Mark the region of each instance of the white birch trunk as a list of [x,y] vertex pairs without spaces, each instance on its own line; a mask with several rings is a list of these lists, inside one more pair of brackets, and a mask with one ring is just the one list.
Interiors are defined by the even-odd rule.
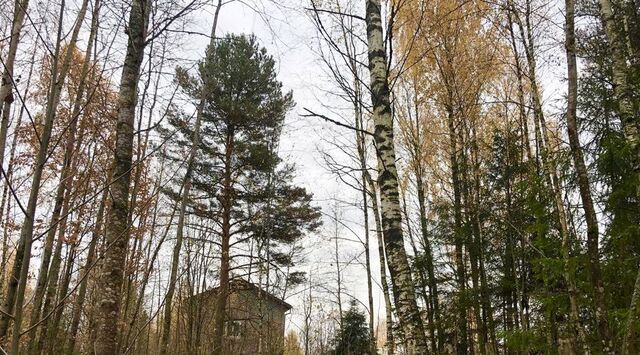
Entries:
[[384,45],[381,11],[381,5],[379,0],[366,0],[366,18],[370,81],[370,86],[373,108],[373,115],[375,128],[374,135],[378,160],[381,216],[385,248],[387,256],[396,309],[408,348],[419,354],[427,354],[428,350],[422,319],[416,302],[415,291],[410,268],[405,249],[402,230],[397,171],[395,163],[396,159],[393,135],[393,124],[391,112],[390,97],[387,68],[387,60]]

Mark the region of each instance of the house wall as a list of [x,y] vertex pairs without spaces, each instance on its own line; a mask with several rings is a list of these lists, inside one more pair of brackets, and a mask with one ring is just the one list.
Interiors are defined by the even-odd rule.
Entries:
[[230,296],[228,304],[228,323],[235,322],[234,326],[240,325],[242,329],[241,336],[227,335],[228,353],[233,354],[253,354],[276,355],[282,353],[284,341],[285,313],[286,309],[280,304],[255,290],[249,289],[247,290],[236,290]]
[[[233,289],[227,303],[227,320],[225,326],[225,354],[236,355],[279,355],[283,353],[285,324],[285,313],[288,309],[281,303],[255,288],[250,287],[243,289]],[[210,354],[213,344],[213,333],[214,309],[216,298],[215,292],[206,292],[185,300],[179,312],[177,328],[180,347],[183,351],[178,353],[201,354]],[[237,324],[241,325],[239,333],[231,334],[234,330],[238,330]]]

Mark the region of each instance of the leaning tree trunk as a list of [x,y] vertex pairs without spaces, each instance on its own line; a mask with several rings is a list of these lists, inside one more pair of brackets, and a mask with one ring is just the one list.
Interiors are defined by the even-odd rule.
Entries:
[[[26,14],[29,4],[29,0],[16,0],[14,3],[14,14],[12,23],[8,50],[6,59],[4,61],[4,70],[0,87],[0,110],[2,117],[0,123],[0,167],[2,167],[4,162],[4,157],[11,105],[14,100],[12,92],[14,85],[14,65],[21,33],[23,27]],[[7,331],[0,328],[0,339],[4,336]]]
[[565,30],[565,46],[567,61],[568,80],[567,109],[566,117],[569,142],[573,162],[576,170],[577,180],[587,226],[587,248],[589,260],[589,271],[594,295],[596,319],[599,339],[603,346],[602,351],[609,353],[611,349],[605,297],[605,289],[601,274],[599,255],[599,227],[592,197],[589,179],[580,143],[576,117],[577,113],[578,81],[576,57],[575,20],[575,7],[574,0],[565,0],[566,15]]
[[[7,265],[7,261],[9,256],[8,243],[9,234],[6,223],[8,222],[9,216],[9,209],[10,205],[9,190],[11,183],[15,166],[14,161],[16,154],[16,150],[18,143],[18,135],[13,135],[9,156],[8,167],[4,174],[4,179],[5,183],[3,189],[2,197],[0,201],[0,224],[5,223],[3,224],[2,249],[2,256],[0,259],[0,265]],[[27,97],[31,87],[32,77],[35,65],[35,61],[36,49],[40,41],[36,41],[33,46],[32,55],[30,59],[30,67],[27,77],[25,89],[23,93],[23,97]],[[4,290],[6,273],[6,268],[2,268],[0,271],[0,294],[3,294]],[[23,106],[18,115],[15,127],[21,127],[23,116],[26,108]],[[6,214],[5,211],[5,205],[6,207]]]
[[378,159],[381,217],[385,248],[387,256],[396,310],[409,348],[420,354],[429,353],[423,324],[417,304],[412,276],[404,245],[403,234],[401,223],[401,213],[394,141],[387,67],[387,60],[384,45],[380,0],[366,0],[366,16],[371,98],[373,109],[373,116],[375,128],[374,135],[376,146],[376,154]]
[[[197,153],[200,140],[200,135],[201,121],[206,101],[208,86],[205,81],[202,86],[202,92],[200,101],[197,108],[196,117],[191,144],[192,146],[188,158],[186,172],[183,180],[176,234],[176,242],[173,251],[171,268],[169,282],[165,301],[162,332],[160,343],[160,354],[163,355],[167,353],[171,328],[172,314],[172,304],[175,291],[175,286],[177,279],[180,252],[183,240],[186,209],[188,203],[195,158]],[[219,0],[215,11],[211,33],[210,47],[207,51],[207,58],[213,52],[213,48],[218,20],[220,10],[222,6],[222,0]]]
[[128,217],[129,213],[129,189],[131,174],[133,142],[134,135],[133,128],[137,98],[137,85],[144,52],[146,31],[150,10],[150,2],[146,0],[133,0],[128,25],[128,45],[123,67],[118,98],[118,116],[116,132],[116,143],[114,155],[112,183],[110,187],[111,205],[107,216],[106,233],[106,242],[97,290],[99,307],[97,318],[97,338],[95,342],[95,353],[102,355],[114,354],[117,348],[120,293],[123,283],[124,265],[129,237]]

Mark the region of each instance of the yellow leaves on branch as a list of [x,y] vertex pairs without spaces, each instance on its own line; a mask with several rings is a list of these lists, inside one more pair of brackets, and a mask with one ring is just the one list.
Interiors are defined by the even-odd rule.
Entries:
[[472,131],[479,143],[478,154],[483,155],[490,145],[494,128],[504,125],[508,118],[499,102],[505,91],[514,91],[515,81],[511,73],[509,45],[501,27],[501,11],[484,1],[476,0],[463,1],[449,0],[395,0],[393,4],[396,14],[394,21],[394,70],[392,74],[396,83],[394,90],[397,116],[403,143],[409,146],[419,144],[422,162],[432,169],[430,175],[443,177],[441,181],[446,180],[450,150],[449,121],[453,120],[455,129],[468,135]]

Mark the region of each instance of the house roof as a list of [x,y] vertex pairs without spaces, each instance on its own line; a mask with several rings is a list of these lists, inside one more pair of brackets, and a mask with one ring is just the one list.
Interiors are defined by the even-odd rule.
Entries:
[[[235,279],[230,281],[230,292],[241,290],[245,290],[252,291],[261,296],[285,308],[285,311],[292,309],[292,306],[283,300],[268,292],[262,289],[256,285],[245,280],[241,279]],[[216,287],[211,289],[207,290],[196,296],[202,295],[206,293],[216,294],[219,287]]]

